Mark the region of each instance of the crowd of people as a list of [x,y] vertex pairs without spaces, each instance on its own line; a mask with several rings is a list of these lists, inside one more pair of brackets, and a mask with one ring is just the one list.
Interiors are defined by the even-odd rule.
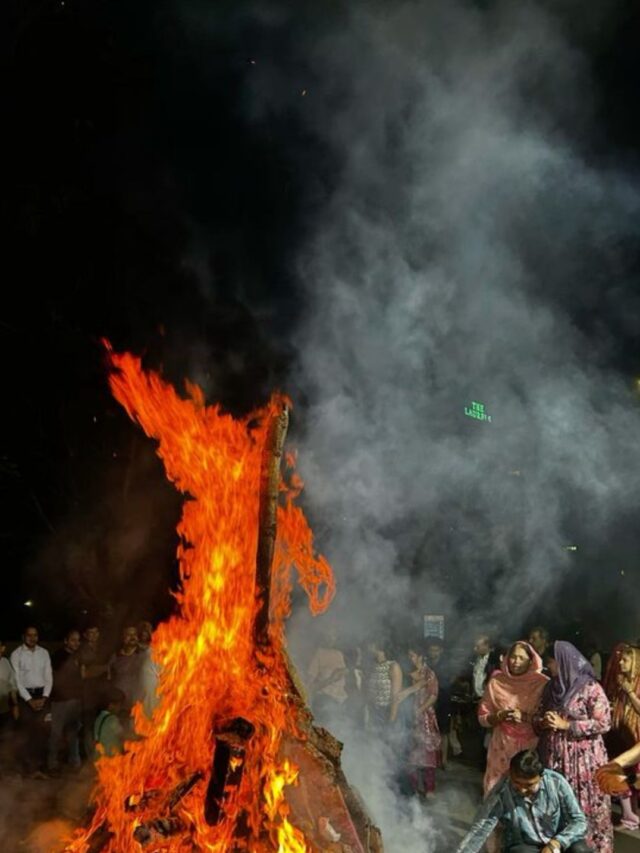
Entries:
[[51,653],[40,644],[38,628],[29,625],[23,633],[22,643],[6,658],[6,644],[0,641],[0,737],[2,741],[4,762],[25,776],[39,780],[60,775],[63,765],[76,771],[86,762],[92,763],[98,754],[113,755],[123,751],[125,738],[133,736],[131,710],[140,701],[149,714],[156,700],[157,672],[150,651],[152,628],[149,622],[141,622],[136,626],[128,626],[123,630],[120,643],[114,651],[102,643],[98,625],[87,625],[82,632],[75,628],[67,631],[61,646]]
[[613,650],[604,668],[602,654],[586,643],[581,651],[569,641],[550,641],[548,630],[538,625],[516,643],[494,643],[487,633],[476,636],[473,658],[461,672],[448,661],[442,639],[429,637],[397,654],[380,641],[346,653],[336,647],[335,636],[328,635],[312,657],[308,672],[310,698],[317,720],[339,731],[345,720],[390,745],[398,762],[398,791],[427,799],[435,795],[437,767],[446,767],[450,756],[463,752],[463,740],[476,745],[484,765],[483,804],[472,827],[458,848],[458,853],[474,853],[481,850],[537,851],[570,850],[574,853],[613,853],[612,791],[620,812],[620,825],[629,830],[640,829],[634,775],[635,764],[640,764],[640,647],[623,642]]
[[[307,674],[310,702],[318,723],[327,725],[339,735],[355,729],[367,733],[394,752],[398,794],[428,800],[436,795],[436,771],[467,749],[483,756],[483,805],[457,853],[476,853],[485,847],[490,851],[555,851],[613,853],[612,796],[617,803],[622,827],[640,830],[636,774],[640,761],[640,646],[628,642],[615,646],[604,668],[601,653],[560,640],[551,643],[547,630],[536,626],[523,641],[495,644],[487,633],[476,636],[472,658],[463,669],[449,659],[443,640],[431,636],[394,654],[390,645],[379,640],[359,649],[341,650],[330,631],[311,659]],[[126,738],[136,737],[130,713],[137,702],[150,715],[157,700],[158,673],[151,655],[151,624],[124,627],[117,649],[105,648],[96,624],[69,630],[53,654],[40,644],[37,627],[27,626],[20,645],[6,658],[6,645],[0,641],[0,733],[6,758],[24,775],[36,779],[59,775],[64,765],[74,771],[103,753],[109,756],[124,751]]]

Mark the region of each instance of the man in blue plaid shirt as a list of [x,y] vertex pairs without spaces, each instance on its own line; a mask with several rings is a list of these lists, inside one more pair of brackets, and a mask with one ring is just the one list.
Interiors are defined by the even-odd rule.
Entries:
[[559,850],[574,853],[594,853],[585,841],[587,822],[574,793],[566,779],[560,773],[544,768],[535,750],[525,750],[515,755],[511,761],[509,775],[495,786],[481,807],[470,830],[457,849],[457,853],[478,853],[496,827],[501,826],[503,833],[502,850],[508,853],[554,853]]

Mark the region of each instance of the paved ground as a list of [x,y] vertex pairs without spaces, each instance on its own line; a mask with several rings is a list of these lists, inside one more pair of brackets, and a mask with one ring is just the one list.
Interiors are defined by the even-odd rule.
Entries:
[[56,842],[73,826],[80,822],[85,814],[93,779],[93,770],[85,770],[78,773],[65,773],[61,778],[44,780],[23,779],[19,776],[5,773],[0,777],[0,850],[4,853],[56,853],[61,848]]
[[[91,770],[87,769],[78,773],[65,772],[60,779],[26,780],[6,772],[0,776],[0,850],[4,853],[58,853],[60,847],[56,842],[66,829],[80,822],[85,812],[93,779]],[[437,795],[425,805],[425,812],[433,826],[434,853],[453,853],[469,826],[480,798],[481,774],[477,763],[453,760],[447,770],[438,772]],[[640,833],[616,832],[615,853],[640,853]]]

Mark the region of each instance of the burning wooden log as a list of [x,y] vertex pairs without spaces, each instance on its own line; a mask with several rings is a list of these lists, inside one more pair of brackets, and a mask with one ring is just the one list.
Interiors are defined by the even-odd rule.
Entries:
[[188,794],[197,783],[204,778],[204,774],[199,771],[177,786],[176,787],[168,799],[167,804],[169,811],[173,811],[184,797]]
[[[289,684],[288,692],[297,727],[303,739],[284,738],[282,750],[300,769],[297,788],[292,789],[288,797],[297,820],[308,838],[316,838],[321,847],[330,840],[336,849],[361,853],[384,853],[381,833],[373,823],[359,795],[349,785],[339,763],[343,745],[323,728],[315,727],[296,670],[288,655],[284,654]],[[256,576],[256,584],[261,606],[256,623],[256,641],[263,645],[269,642],[269,606],[274,552],[277,529],[277,514],[281,461],[289,421],[287,408],[283,407],[282,412],[272,420],[263,452]],[[343,841],[341,848],[334,845]],[[340,838],[331,838],[333,832]]]
[[225,806],[228,801],[239,789],[243,776],[247,744],[254,732],[254,726],[249,722],[241,718],[235,718],[215,732],[213,763],[205,800],[205,820],[210,825],[218,825],[225,816]]
[[145,845],[153,841],[160,841],[183,832],[187,829],[186,825],[180,818],[174,817],[168,817],[166,818],[157,818],[139,825],[135,829],[133,835],[134,839],[140,844]]
[[[192,775],[186,780],[177,785],[166,800],[165,809],[171,812],[179,803],[204,776],[202,772],[198,771]],[[154,802],[162,798],[163,792],[159,789],[150,789],[139,796],[131,795],[126,798],[124,806],[126,812],[139,812],[143,811]]]
[[271,577],[277,530],[277,510],[281,471],[281,462],[289,421],[288,407],[284,404],[280,413],[271,419],[262,455],[258,539],[256,562],[256,592],[260,600],[260,607],[255,624],[255,637],[257,643],[263,645],[269,642],[269,628],[271,589]]

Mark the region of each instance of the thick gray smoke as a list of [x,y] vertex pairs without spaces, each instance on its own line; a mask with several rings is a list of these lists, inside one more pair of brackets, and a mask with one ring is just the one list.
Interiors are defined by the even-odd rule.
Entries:
[[[536,4],[502,4],[484,12],[459,3],[408,3],[375,13],[358,6],[339,28],[304,46],[320,90],[309,88],[304,105],[310,129],[327,143],[336,159],[338,177],[297,266],[307,308],[295,338],[300,359],[293,389],[309,401],[299,453],[308,504],[340,582],[335,611],[345,639],[356,641],[388,629],[416,635],[422,613],[445,610],[449,639],[471,624],[515,631],[572,570],[570,544],[604,541],[620,516],[638,503],[638,407],[621,378],[605,366],[605,357],[573,323],[577,305],[589,311],[607,281],[620,285],[619,246],[633,234],[640,196],[625,174],[589,162],[571,134],[590,125],[589,80],[581,58],[561,37],[560,25]],[[393,796],[394,756],[359,744],[357,732],[346,737],[345,763],[350,778],[360,785],[393,851],[437,840],[422,815],[402,815],[403,804]],[[483,403],[491,421],[465,417],[474,401]],[[599,594],[609,588],[592,569],[588,578]],[[294,645],[307,635],[307,621],[299,616],[303,630],[291,632]]]
[[[446,593],[450,613],[511,630],[569,570],[575,538],[602,542],[620,513],[637,503],[637,402],[619,376],[604,366],[604,356],[572,322],[581,307],[588,311],[601,291],[621,284],[620,247],[636,229],[639,197],[627,175],[590,163],[571,135],[577,126],[585,139],[590,119],[590,82],[580,55],[562,40],[560,24],[537,4],[495,4],[487,11],[459,3],[406,3],[375,12],[360,5],[332,31],[304,42],[305,60],[319,84],[309,88],[302,107],[309,131],[328,144],[336,163],[334,186],[299,259],[298,274],[306,296],[306,314],[296,334],[299,362],[292,392],[309,400],[300,449],[307,504],[341,583],[337,608],[347,614],[353,633],[427,612],[435,592]],[[253,111],[278,109],[279,82],[275,70],[267,92],[257,84]],[[474,401],[483,403],[491,422],[464,416]]]

